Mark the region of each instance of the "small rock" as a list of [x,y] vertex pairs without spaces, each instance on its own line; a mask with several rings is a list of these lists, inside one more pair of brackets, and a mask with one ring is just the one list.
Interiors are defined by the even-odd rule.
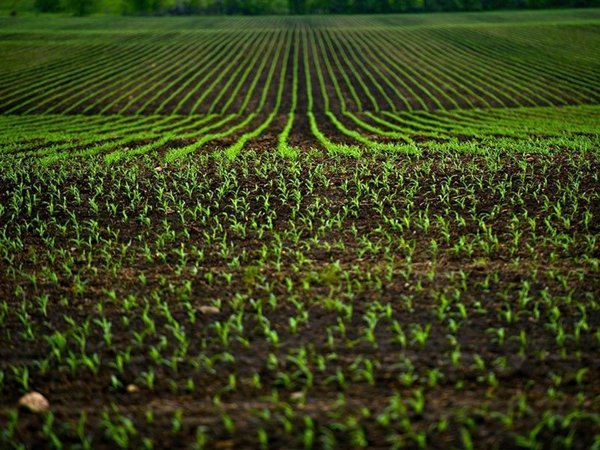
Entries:
[[133,384],[128,384],[126,388],[126,389],[128,393],[135,393],[139,392],[139,388],[137,385]]
[[40,414],[49,411],[50,406],[48,401],[43,395],[36,391],[32,391],[20,398],[18,403],[20,407],[22,407],[34,413]]
[[220,311],[219,308],[212,306],[200,306],[198,309],[200,313],[207,315],[218,314],[219,314]]
[[163,167],[159,166],[157,166],[156,168],[155,166],[155,171],[157,172],[161,172],[163,171]]

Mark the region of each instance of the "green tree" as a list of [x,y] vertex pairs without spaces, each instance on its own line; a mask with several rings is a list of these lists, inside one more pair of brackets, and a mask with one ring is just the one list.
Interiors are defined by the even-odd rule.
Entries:
[[61,5],[60,4],[60,0],[35,0],[34,5],[35,9],[40,12],[54,12],[59,10]]
[[124,12],[132,14],[139,14],[143,15],[148,14],[153,14],[161,12],[165,9],[167,3],[163,0],[126,0]]
[[307,11],[307,5],[306,0],[288,0],[288,9],[291,15],[292,14],[305,14]]
[[90,14],[95,11],[98,5],[96,0],[67,0],[67,6],[68,10],[72,12],[78,16],[85,16]]

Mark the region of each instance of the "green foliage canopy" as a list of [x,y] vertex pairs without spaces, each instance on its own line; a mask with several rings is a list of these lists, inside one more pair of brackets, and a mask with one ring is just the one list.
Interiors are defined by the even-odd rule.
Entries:
[[[69,11],[77,15],[85,15],[96,11],[107,12],[121,12],[125,14],[146,15],[185,14],[217,14],[240,15],[283,14],[367,14],[415,12],[495,10],[500,9],[534,9],[564,7],[593,7],[600,6],[600,0],[34,0],[33,7],[39,12]],[[20,0],[14,0],[17,4]]]

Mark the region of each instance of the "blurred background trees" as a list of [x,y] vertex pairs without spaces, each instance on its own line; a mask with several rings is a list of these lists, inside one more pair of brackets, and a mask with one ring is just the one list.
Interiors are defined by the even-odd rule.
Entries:
[[[114,13],[122,13],[132,15],[192,14],[227,14],[231,15],[290,14],[362,14],[443,11],[480,11],[502,9],[528,9],[570,7],[600,6],[600,0],[10,0],[15,5],[27,5],[39,12],[71,12],[77,15],[85,15],[93,12]],[[21,6],[20,10],[27,10]]]

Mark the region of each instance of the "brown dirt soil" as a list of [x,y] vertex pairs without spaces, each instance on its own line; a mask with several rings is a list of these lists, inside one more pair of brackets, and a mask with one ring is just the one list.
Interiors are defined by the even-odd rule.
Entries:
[[[600,412],[600,371],[598,338],[600,275],[584,258],[600,258],[599,248],[587,249],[586,238],[600,232],[597,220],[584,227],[584,210],[600,217],[597,156],[589,154],[502,155],[497,167],[482,156],[464,154],[449,161],[432,152],[419,156],[353,158],[323,157],[263,166],[265,154],[225,165],[211,160],[203,166],[165,165],[157,161],[129,162],[113,170],[78,162],[52,176],[42,170],[36,177],[39,194],[38,221],[50,224],[56,251],[32,231],[21,235],[23,246],[10,252],[14,259],[0,273],[0,294],[8,308],[0,309],[0,368],[5,376],[0,388],[0,426],[7,437],[10,414],[24,390],[12,368],[28,367],[31,387],[48,397],[54,417],[53,432],[66,447],[82,442],[75,429],[82,412],[88,413],[85,433],[96,448],[115,448],[120,431],[109,432],[110,427],[131,422],[136,431],[124,431],[130,447],[139,448],[150,438],[160,448],[191,448],[199,429],[206,432],[209,448],[259,448],[260,429],[267,433],[270,448],[304,448],[314,426],[314,448],[389,448],[390,440],[399,439],[408,448],[418,448],[419,436],[426,436],[427,448],[443,449],[464,445],[468,435],[476,448],[517,449],[516,435],[524,436],[539,425],[536,440],[544,447],[560,446],[573,435],[573,448],[589,448],[600,429],[594,419]],[[273,229],[260,236],[254,230],[244,237],[226,227],[231,254],[223,256],[219,239],[207,244],[207,235],[218,229],[216,218],[241,217],[246,210],[247,222],[267,223],[265,216],[272,213]],[[21,412],[10,441],[32,448],[47,448],[52,439],[43,417]],[[103,240],[76,242],[72,227],[62,235],[56,226],[70,221],[67,211],[43,208],[57,188],[67,196],[67,205],[82,225],[96,220]],[[551,215],[549,224],[574,241],[567,250],[547,240],[543,197],[555,204],[576,199],[585,204],[574,211],[568,228]],[[411,196],[414,214],[428,212],[433,222],[429,230],[390,231],[382,217],[402,218],[413,181],[420,182]],[[470,241],[483,232],[471,213],[485,222],[501,240],[489,256],[477,248],[472,256],[453,252],[453,244],[463,237]],[[179,220],[174,201],[165,210],[156,187],[160,186],[187,205],[211,206],[208,222]],[[84,353],[100,357],[97,374],[81,366],[72,372],[66,362],[69,351],[80,354],[75,332],[90,320]],[[572,337],[585,305],[588,329],[560,346],[547,321],[557,313],[566,332]],[[277,245],[276,233],[290,232],[291,223],[298,227],[302,240],[284,239],[280,267],[272,255],[260,264],[262,248]],[[110,216],[108,211],[93,212],[89,206],[99,174],[105,181],[96,203],[115,202],[131,219]],[[25,173],[16,178],[0,177],[0,201],[7,206]],[[57,331],[64,332],[68,340],[61,360],[52,358],[48,339]],[[142,209],[124,185],[126,180],[149,205],[150,228],[135,219]],[[299,212],[281,193],[274,181],[281,178],[301,195]],[[218,326],[235,323],[241,310],[243,331],[232,329],[227,345],[219,339]],[[526,220],[511,226],[510,214],[524,212],[537,221],[535,241]],[[352,212],[341,227],[317,231],[346,207]],[[34,220],[22,209],[7,231],[12,238],[20,234],[16,224]],[[409,271],[405,249],[393,243],[402,235],[414,245]],[[183,357],[175,357],[182,349],[174,323],[182,327],[190,346]],[[511,254],[509,236],[515,225],[525,236]],[[179,258],[174,252],[182,244],[190,256],[186,267],[178,273]],[[443,230],[432,218],[450,216],[448,244],[444,244]],[[425,344],[416,343],[414,329],[431,325]],[[290,331],[290,318],[300,317],[305,310],[309,320],[299,323],[297,333]],[[265,317],[279,338],[275,345],[263,331]],[[112,323],[110,345],[97,321],[104,319]],[[36,305],[41,293],[51,300],[45,316]],[[405,330],[407,343],[399,345],[392,320]],[[80,294],[63,263],[86,284]],[[116,356],[131,352],[123,371],[114,366]],[[233,208],[231,201],[244,192],[248,208]],[[303,349],[312,379],[297,362],[299,349]],[[148,335],[144,309],[148,307],[156,332]],[[204,250],[194,275],[192,247]],[[449,301],[444,320],[438,318],[441,295]],[[512,189],[504,198],[496,186],[509,179]],[[520,307],[518,297],[527,282],[529,303]],[[221,301],[216,314],[200,313],[202,307]],[[375,245],[392,240],[381,249],[365,252],[365,240]],[[19,311],[24,311],[35,333],[31,339]],[[184,191],[195,178],[205,183],[193,192]],[[459,343],[460,359],[452,363],[453,340]],[[441,245],[436,258],[429,253],[432,238]],[[83,199],[78,204],[68,189],[77,186]],[[378,316],[369,342],[367,320]],[[366,360],[374,364],[372,379],[366,378]],[[440,196],[448,182],[452,189],[449,201]],[[156,378],[152,387],[144,379],[151,368]],[[558,416],[556,425],[544,421],[544,413]],[[381,315],[378,305],[390,305],[390,316]],[[235,184],[221,192],[227,173]],[[47,267],[59,274],[57,282],[49,280]],[[28,281],[27,273],[39,276],[36,285]],[[366,187],[380,198],[359,194]],[[231,263],[234,255],[241,256],[241,267]],[[271,197],[269,210],[263,207],[267,193]],[[503,342],[491,331],[503,329]],[[126,306],[128,295],[136,298],[132,307]],[[359,207],[352,206],[351,198],[358,194]],[[570,426],[564,426],[562,420],[571,413]],[[235,389],[229,385],[232,374],[236,377]],[[395,393],[401,403],[392,408]],[[307,261],[299,265],[298,251]],[[515,315],[507,319],[507,305]],[[519,165],[527,160],[526,173]]]

